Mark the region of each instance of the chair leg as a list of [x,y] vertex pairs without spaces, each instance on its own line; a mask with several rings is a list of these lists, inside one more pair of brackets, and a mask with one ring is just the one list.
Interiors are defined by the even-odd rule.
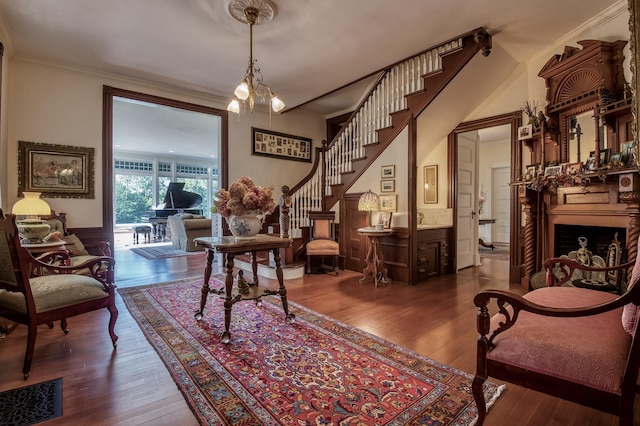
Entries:
[[482,387],[486,379],[482,377],[476,375],[473,380],[472,385],[472,391],[474,399],[476,404],[478,415],[478,420],[476,425],[482,426],[486,416],[486,404]]
[[67,322],[66,318],[62,318],[60,324],[62,331],[66,334],[68,334],[69,330],[68,329]]
[[334,255],[333,260],[333,264],[336,276],[339,274],[339,257],[338,255]]
[[114,301],[108,308],[110,314],[110,318],[108,330],[112,341],[113,347],[116,348],[117,344],[118,337],[114,331],[116,321],[118,317],[119,313],[116,306]]
[[31,366],[33,358],[34,351],[36,338],[37,334],[37,325],[32,323],[28,327],[28,338],[25,356],[23,367],[23,371],[24,379],[27,380],[29,376]]
[[306,275],[310,275],[311,271],[311,256],[307,256],[306,269]]

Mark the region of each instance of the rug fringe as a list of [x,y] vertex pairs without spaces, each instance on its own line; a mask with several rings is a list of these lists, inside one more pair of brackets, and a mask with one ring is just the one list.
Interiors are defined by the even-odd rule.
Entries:
[[[500,385],[496,390],[493,395],[491,399],[486,403],[486,411],[488,412],[493,405],[501,395],[506,388],[506,385]],[[473,421],[468,425],[470,426],[475,426],[478,420],[477,414]]]

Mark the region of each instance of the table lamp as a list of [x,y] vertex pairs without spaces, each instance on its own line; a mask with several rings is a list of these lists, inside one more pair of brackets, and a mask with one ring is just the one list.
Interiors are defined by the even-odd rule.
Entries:
[[368,212],[369,218],[369,228],[373,227],[371,223],[371,212],[380,210],[380,199],[378,195],[369,190],[361,196],[358,203],[358,211],[364,211]]
[[34,243],[42,242],[42,239],[47,236],[50,230],[50,225],[41,220],[39,216],[51,214],[51,210],[47,202],[40,198],[41,193],[37,192],[24,192],[24,197],[16,202],[12,209],[12,213],[18,217],[16,221],[20,236],[23,241]]

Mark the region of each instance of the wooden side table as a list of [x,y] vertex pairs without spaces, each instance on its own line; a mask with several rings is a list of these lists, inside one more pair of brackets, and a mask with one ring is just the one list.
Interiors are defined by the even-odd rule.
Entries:
[[[221,336],[222,342],[226,344],[230,342],[230,327],[232,306],[239,301],[248,300],[255,300],[257,304],[262,296],[271,295],[280,295],[286,320],[290,323],[295,322],[295,314],[289,313],[287,299],[280,259],[280,250],[292,246],[292,240],[288,238],[280,238],[259,233],[254,240],[238,240],[233,236],[213,237],[199,237],[194,239],[195,245],[204,247],[207,253],[203,286],[201,292],[200,308],[195,314],[196,320],[202,320],[208,294],[213,293],[218,295],[224,299],[224,318],[225,330]],[[269,250],[273,253],[279,287],[276,291],[259,286],[258,272],[256,252]],[[247,253],[248,251],[252,254],[253,283],[248,283],[238,275],[238,284],[235,288],[233,272],[235,255]],[[208,286],[212,270],[213,257],[216,252],[226,255],[226,272],[225,287],[218,289],[212,289]]]
[[40,243],[21,243],[21,246],[25,248],[32,254],[36,255],[44,253],[50,251],[65,250],[65,241],[62,240],[58,241],[52,241]]
[[378,230],[374,228],[359,228],[357,233],[367,236],[369,245],[368,251],[365,259],[366,265],[365,269],[363,271],[363,276],[360,280],[361,283],[368,281],[369,277],[373,279],[377,288],[379,282],[382,283],[391,284],[391,279],[387,277],[387,269],[384,265],[385,261],[383,251],[378,247],[379,243],[378,238],[390,235],[394,232],[389,229]]
[[[492,243],[488,243],[484,242],[482,238],[479,238],[479,245],[483,247],[490,248],[493,250],[495,247]],[[492,224],[496,222],[496,219],[479,219],[479,225]]]

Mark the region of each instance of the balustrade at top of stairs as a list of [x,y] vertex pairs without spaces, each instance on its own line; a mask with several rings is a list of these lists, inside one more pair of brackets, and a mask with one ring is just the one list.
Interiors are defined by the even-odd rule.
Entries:
[[301,237],[301,228],[309,226],[308,211],[328,211],[406,126],[411,118],[420,114],[474,56],[481,51],[485,57],[491,53],[491,36],[481,27],[383,69],[377,82],[330,144],[323,141],[322,147],[316,148],[315,162],[310,173],[290,190],[291,206],[289,211],[290,223],[290,237]]

